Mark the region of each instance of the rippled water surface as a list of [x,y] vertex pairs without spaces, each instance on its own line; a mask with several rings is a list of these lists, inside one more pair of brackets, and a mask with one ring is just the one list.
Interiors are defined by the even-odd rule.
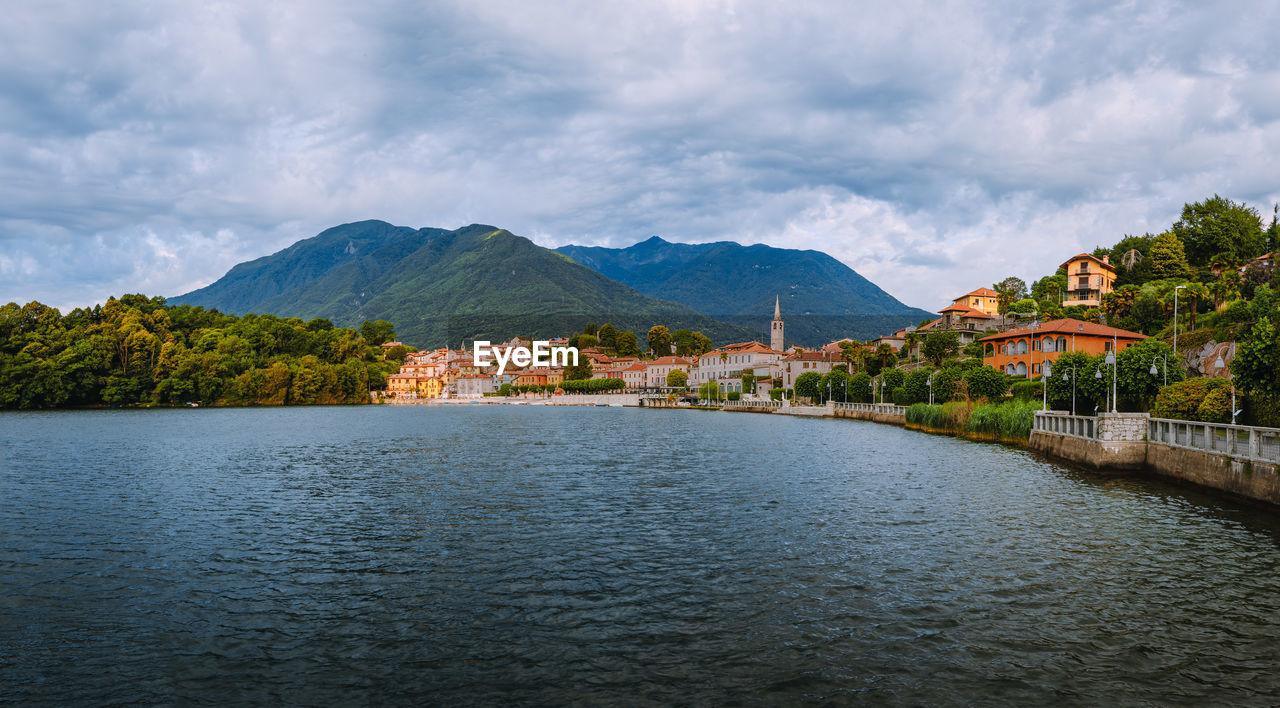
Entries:
[[1273,704],[1280,700],[1280,528],[1272,516],[1160,483],[1082,475],[1024,452],[866,423],[688,411],[494,406],[68,412],[0,415],[0,697],[24,702],[389,703],[863,703],[870,704],[1187,703]]

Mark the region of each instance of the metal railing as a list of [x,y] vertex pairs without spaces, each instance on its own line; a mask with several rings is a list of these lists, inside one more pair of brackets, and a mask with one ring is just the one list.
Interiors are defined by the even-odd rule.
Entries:
[[1153,418],[1148,421],[1148,442],[1271,463],[1280,463],[1280,429]]
[[1039,411],[1035,411],[1033,430],[1067,436],[1089,439],[1098,439],[1098,419],[1091,416],[1077,416]]
[[856,403],[847,403],[837,402],[833,404],[835,410],[841,410],[854,411],[892,415],[905,415],[906,407],[900,406],[894,404]]

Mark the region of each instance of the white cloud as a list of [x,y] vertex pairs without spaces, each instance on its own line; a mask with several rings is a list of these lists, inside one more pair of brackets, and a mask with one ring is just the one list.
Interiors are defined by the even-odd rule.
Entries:
[[32,4],[15,7],[0,28],[0,301],[38,298],[54,304],[82,304],[127,291],[175,294],[214,280],[229,267],[341,222],[374,217],[410,226],[500,225],[549,245],[573,242],[625,245],[656,233],[674,241],[740,240],[828,251],[909,304],[935,309],[955,294],[1009,275],[1037,278],[1070,254],[1171,223],[1183,203],[1220,193],[1267,210],[1276,193],[1270,160],[1280,146],[1280,60],[1267,33],[1279,10],[1265,3],[1220,8],[1170,3],[1113,6],[907,3],[869,11],[846,3],[673,2],[653,4],[487,2],[424,6],[399,2],[275,4],[114,4],[109,8]]

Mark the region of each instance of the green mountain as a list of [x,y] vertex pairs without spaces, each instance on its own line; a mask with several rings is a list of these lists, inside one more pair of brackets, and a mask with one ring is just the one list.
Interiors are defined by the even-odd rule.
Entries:
[[365,221],[334,227],[276,253],[235,266],[225,276],[207,287],[170,299],[170,303],[200,305],[235,314],[258,312],[305,319],[326,318],[341,326],[357,326],[364,320],[386,319],[394,324],[399,338],[418,347],[454,346],[473,339],[505,340],[517,335],[545,338],[573,334],[589,322],[610,322],[620,329],[633,331],[642,342],[649,327],[656,324],[700,330],[719,343],[750,338],[753,330],[714,320],[686,306],[642,294],[570,259],[496,227],[476,224],[452,231],[399,227],[379,221]]
[[776,298],[780,296],[788,343],[818,344],[844,337],[868,340],[935,315],[926,311],[907,306],[835,258],[815,250],[780,249],[764,245],[743,246],[734,242],[695,244],[671,243],[656,236],[624,249],[568,245],[555,249],[592,269],[647,294],[679,302],[705,314],[767,334]]

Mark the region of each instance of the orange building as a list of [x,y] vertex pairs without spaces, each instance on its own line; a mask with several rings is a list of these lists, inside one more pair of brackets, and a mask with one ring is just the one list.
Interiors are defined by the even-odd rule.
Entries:
[[1073,319],[1058,319],[981,338],[985,364],[1012,376],[1039,377],[1044,361],[1054,362],[1063,352],[1081,351],[1091,355],[1103,354],[1112,350],[1113,346],[1119,351],[1147,338],[1143,334]]
[[1081,253],[1060,266],[1067,270],[1068,283],[1063,306],[1073,306],[1100,307],[1102,303],[1102,296],[1113,291],[1116,274],[1115,268],[1109,263],[1109,256],[1100,259],[1089,254]]

